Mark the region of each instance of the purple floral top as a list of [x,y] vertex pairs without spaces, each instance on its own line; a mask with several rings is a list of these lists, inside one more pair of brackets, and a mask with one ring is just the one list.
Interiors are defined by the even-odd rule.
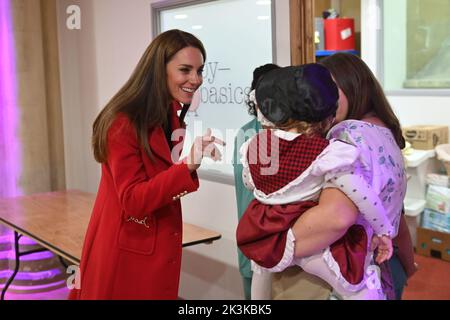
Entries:
[[359,171],[381,200],[394,229],[393,237],[397,235],[406,189],[407,182],[404,161],[401,151],[395,141],[394,137],[389,129],[358,120],[346,120],[338,124],[331,129],[328,134],[328,139],[335,138],[350,143],[358,147],[360,150],[359,168],[354,169]]

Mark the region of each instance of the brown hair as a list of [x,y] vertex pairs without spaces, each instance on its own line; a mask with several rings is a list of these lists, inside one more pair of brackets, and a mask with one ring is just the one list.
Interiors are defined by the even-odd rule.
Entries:
[[167,129],[167,116],[171,98],[167,86],[166,66],[176,53],[187,47],[193,47],[199,49],[206,61],[206,53],[201,41],[189,33],[174,29],[165,32],[156,37],[150,44],[141,58],[130,78],[99,114],[94,122],[93,127],[92,145],[96,161],[103,163],[107,161],[107,136],[109,128],[119,113],[125,114],[133,125],[139,142],[149,157],[153,159],[151,150],[148,141],[148,130],[160,126]]
[[400,123],[386,97],[380,84],[370,69],[363,60],[357,56],[346,53],[337,53],[322,60],[320,63],[329,69],[333,76],[338,86],[343,92],[347,98],[348,102],[348,112],[347,119],[362,120],[367,113],[372,112],[391,130],[398,146],[402,149],[405,147],[405,141],[402,135]]

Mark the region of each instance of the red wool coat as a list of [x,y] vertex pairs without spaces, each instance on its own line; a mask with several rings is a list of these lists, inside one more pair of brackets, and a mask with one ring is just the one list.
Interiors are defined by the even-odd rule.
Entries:
[[[180,198],[186,194],[198,190],[199,184],[196,174],[191,174],[185,164],[173,163],[170,150],[163,129],[159,127],[150,131],[149,142],[155,161],[151,161],[137,141],[135,130],[126,116],[120,114],[113,123],[108,133],[108,160],[102,167],[102,175],[96,200],[85,239],[80,266],[81,276],[81,289],[71,290],[70,299],[176,299],[178,295],[182,248],[182,220]],[[180,124],[177,115],[180,105],[173,102],[171,120],[172,130],[180,129]],[[174,149],[181,151],[181,145],[174,143]]]

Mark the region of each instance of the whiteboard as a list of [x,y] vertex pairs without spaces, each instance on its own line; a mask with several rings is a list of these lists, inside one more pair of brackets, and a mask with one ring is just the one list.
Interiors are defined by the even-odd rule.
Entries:
[[192,33],[200,39],[205,47],[207,54],[203,77],[203,84],[196,93],[190,109],[185,119],[187,126],[184,154],[188,152],[195,136],[203,135],[207,128],[211,128],[215,136],[224,140],[228,144],[223,150],[223,160],[215,163],[209,159],[205,159],[199,171],[201,178],[227,183],[234,184],[232,160],[233,162],[234,139],[239,129],[253,118],[248,114],[245,102],[250,89],[254,69],[259,66],[274,61],[274,7],[271,1],[243,0],[193,1],[188,5],[166,7],[159,5],[155,13],[157,34],[172,29],[178,29]]

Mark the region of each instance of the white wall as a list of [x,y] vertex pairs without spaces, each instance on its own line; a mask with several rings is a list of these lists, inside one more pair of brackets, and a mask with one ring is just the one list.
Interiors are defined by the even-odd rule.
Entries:
[[149,0],[91,0],[94,5],[95,19],[94,21],[96,37],[96,60],[97,72],[99,79],[98,84],[99,106],[100,110],[121,87],[130,76],[141,56],[149,44],[152,38],[151,17],[151,9]]
[[[96,191],[96,184],[99,178],[99,168],[93,160],[90,145],[91,125],[98,110],[98,102],[96,62],[96,51],[94,25],[93,23],[94,13],[92,1],[80,0],[73,1],[69,0],[61,0],[57,2],[58,18],[58,33],[61,81],[61,92],[64,140],[66,179],[66,188],[71,189],[78,189],[90,191]],[[66,8],[72,4],[80,6],[82,15],[81,30],[68,30],[66,26]]]
[[290,41],[289,6],[289,1],[285,0],[278,0],[275,2],[276,6],[276,19],[275,17],[276,25],[276,36],[277,59],[276,63],[281,66],[289,66],[291,61],[290,50]]
[[381,0],[361,0],[361,56],[375,74],[380,74],[379,72],[380,64],[378,58],[378,45],[381,35],[381,17],[380,6],[379,4]]
[[[58,28],[61,74],[61,81],[64,133],[66,176],[66,185],[68,189],[79,189],[92,192],[96,192],[100,174],[99,165],[94,161],[90,142],[93,122],[98,113],[120,87],[127,80],[140,57],[151,40],[151,19],[150,0],[134,0],[130,1],[116,0],[58,0]],[[66,20],[68,16],[65,9],[70,5],[78,5],[81,10],[81,30],[68,30],[66,26]]]
[[450,126],[450,96],[400,96],[388,95],[388,98],[402,125],[405,126],[427,124],[443,125]]

